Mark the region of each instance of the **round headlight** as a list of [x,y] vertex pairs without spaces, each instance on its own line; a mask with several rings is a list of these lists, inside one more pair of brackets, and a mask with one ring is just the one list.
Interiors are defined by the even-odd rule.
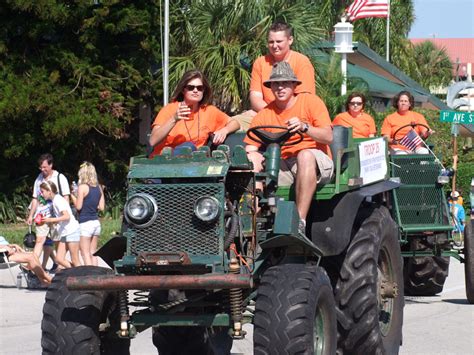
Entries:
[[194,209],[195,215],[201,220],[205,222],[210,222],[216,220],[220,213],[220,205],[218,200],[214,197],[206,196],[207,197],[202,197],[195,201]]
[[156,202],[154,198],[147,194],[141,193],[132,196],[125,204],[124,212],[124,216],[127,221],[128,222],[138,227],[144,227],[148,226],[153,223],[157,216],[158,210]]

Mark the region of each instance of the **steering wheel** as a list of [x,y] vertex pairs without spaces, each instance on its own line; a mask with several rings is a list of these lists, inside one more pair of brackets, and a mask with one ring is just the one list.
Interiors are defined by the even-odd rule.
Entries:
[[[277,143],[281,146],[289,146],[294,145],[300,143],[303,139],[303,135],[301,132],[297,131],[293,133],[290,132],[287,127],[282,126],[266,125],[262,125],[260,126],[256,126],[248,129],[246,135],[253,141],[260,144],[268,145],[273,143]],[[295,141],[290,143],[285,143],[293,134],[298,134],[299,138]],[[284,131],[275,133],[266,131],[263,129],[276,129]]]
[[[427,125],[419,123],[410,124],[412,123],[405,125],[398,128],[393,135],[393,137],[397,137],[398,132],[407,127],[411,127],[414,128],[417,126],[421,126],[425,128],[429,131],[431,129]],[[397,143],[401,140],[400,139],[396,139],[394,138],[393,141],[393,142]]]

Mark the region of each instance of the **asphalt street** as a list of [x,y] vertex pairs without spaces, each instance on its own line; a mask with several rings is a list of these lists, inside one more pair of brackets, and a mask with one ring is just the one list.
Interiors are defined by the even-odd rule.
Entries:
[[[450,272],[443,292],[439,296],[431,297],[406,297],[406,301],[403,331],[403,345],[400,351],[401,355],[474,355],[474,306],[468,304],[465,298],[464,275],[464,266],[451,258]],[[41,333],[40,329],[45,291],[34,291],[26,289],[17,289],[12,280],[8,269],[1,269],[0,274],[0,354],[11,355],[11,354],[36,355],[41,353],[41,347],[40,343]],[[137,355],[157,354],[151,342],[151,330],[139,334],[132,342],[131,354]],[[233,354],[252,354],[252,327],[247,325],[248,337],[243,340],[235,341],[232,351]],[[19,267],[15,267],[13,270],[15,278]]]

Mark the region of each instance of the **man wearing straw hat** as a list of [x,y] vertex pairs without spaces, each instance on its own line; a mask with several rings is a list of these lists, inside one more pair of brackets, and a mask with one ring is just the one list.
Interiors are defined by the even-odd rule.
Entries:
[[[250,128],[258,126],[270,125],[287,127],[289,131],[294,133],[299,132],[303,134],[303,140],[295,145],[286,145],[282,147],[280,169],[278,181],[279,186],[290,185],[295,181],[296,203],[300,219],[300,231],[304,233],[306,222],[306,216],[309,210],[318,183],[326,183],[330,181],[333,175],[333,163],[330,157],[329,145],[333,139],[330,116],[324,103],[317,95],[306,93],[296,94],[296,88],[301,82],[295,75],[290,65],[283,61],[274,64],[270,78],[264,82],[265,86],[271,89],[275,99],[255,116],[250,124]],[[255,171],[263,171],[264,156],[259,152],[260,145],[246,137],[244,141],[247,145],[246,149],[249,159],[253,162]],[[286,142],[291,144],[299,139],[299,135],[294,135]]]

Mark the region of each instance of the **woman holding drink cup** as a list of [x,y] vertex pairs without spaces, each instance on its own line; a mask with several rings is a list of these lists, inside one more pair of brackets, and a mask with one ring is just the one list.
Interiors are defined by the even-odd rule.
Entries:
[[229,133],[234,132],[240,128],[240,124],[211,104],[212,96],[212,91],[204,74],[197,70],[190,70],[183,75],[176,88],[171,98],[171,102],[162,108],[156,117],[152,125],[152,131],[149,140],[150,145],[155,147],[150,157],[160,154],[164,147],[169,147],[176,148],[184,144],[195,149],[206,144],[210,133],[214,133],[213,144],[219,144],[223,143]]

